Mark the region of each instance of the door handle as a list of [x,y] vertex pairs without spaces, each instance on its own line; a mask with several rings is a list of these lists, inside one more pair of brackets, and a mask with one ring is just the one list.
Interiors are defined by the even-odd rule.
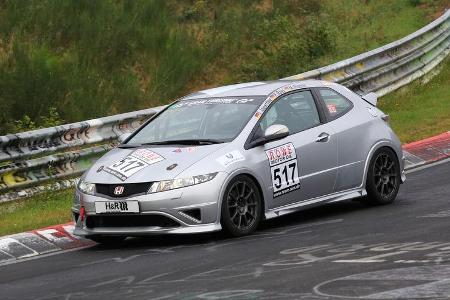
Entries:
[[327,133],[324,132],[322,133],[316,138],[316,142],[327,142],[329,141],[330,135]]

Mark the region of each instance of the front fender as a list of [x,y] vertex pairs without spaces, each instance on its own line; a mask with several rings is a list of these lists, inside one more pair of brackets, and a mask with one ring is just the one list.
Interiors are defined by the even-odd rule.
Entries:
[[224,197],[224,195],[226,188],[232,179],[239,175],[249,175],[255,179],[256,183],[259,187],[262,194],[262,200],[264,209],[263,213],[267,211],[268,207],[267,206],[267,201],[266,200],[270,199],[270,195],[263,188],[263,181],[261,177],[255,172],[249,168],[245,167],[241,167],[239,168],[234,170],[230,172],[227,172],[228,175],[226,179],[223,181],[222,186],[220,192],[220,196],[218,200],[218,213],[219,219],[220,221],[221,213],[222,201]]

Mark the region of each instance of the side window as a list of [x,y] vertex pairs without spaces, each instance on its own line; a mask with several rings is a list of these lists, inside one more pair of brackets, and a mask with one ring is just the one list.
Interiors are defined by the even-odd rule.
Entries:
[[277,124],[284,125],[288,127],[290,134],[293,134],[318,125],[320,122],[319,114],[313,97],[310,91],[301,91],[296,93],[290,94],[280,98],[269,109],[261,120],[260,125],[263,133],[270,125]]
[[353,106],[351,102],[343,96],[331,89],[325,88],[321,88],[323,89],[319,89],[319,93],[325,104],[327,113],[331,118],[333,120],[343,115],[349,111]]

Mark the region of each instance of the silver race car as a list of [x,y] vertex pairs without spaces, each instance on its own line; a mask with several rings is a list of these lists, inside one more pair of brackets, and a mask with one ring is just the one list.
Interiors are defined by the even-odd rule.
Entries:
[[101,158],[81,177],[77,187],[72,210],[76,225],[74,233],[99,242],[116,242],[128,236],[151,234],[179,234],[217,231],[222,229],[235,237],[252,233],[261,221],[317,205],[360,197],[374,204],[387,204],[395,199],[401,183],[405,180],[404,159],[400,142],[388,124],[388,116],[376,108],[376,95],[372,93],[361,97],[341,85],[322,81],[308,80],[304,81],[280,81],[239,84],[206,90],[189,95],[171,104],[122,141],[119,145]]

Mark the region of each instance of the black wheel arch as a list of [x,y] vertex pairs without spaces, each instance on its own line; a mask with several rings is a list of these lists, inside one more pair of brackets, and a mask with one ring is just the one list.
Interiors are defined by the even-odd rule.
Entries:
[[247,172],[239,172],[234,174],[230,177],[225,186],[224,191],[228,185],[235,177],[240,176],[245,176],[252,180],[258,189],[259,195],[260,193],[261,207],[261,220],[265,220],[265,212],[266,208],[265,204],[265,199],[263,191],[260,183],[257,178],[253,175]]
[[374,147],[369,151],[369,155],[366,161],[366,164],[364,172],[363,185],[365,188],[368,173],[369,171],[369,166],[375,154],[376,153],[382,149],[387,149],[391,150],[394,154],[396,158],[399,165],[400,167],[401,163],[401,162],[398,156],[397,152],[393,146],[386,144],[384,144],[378,147]]

